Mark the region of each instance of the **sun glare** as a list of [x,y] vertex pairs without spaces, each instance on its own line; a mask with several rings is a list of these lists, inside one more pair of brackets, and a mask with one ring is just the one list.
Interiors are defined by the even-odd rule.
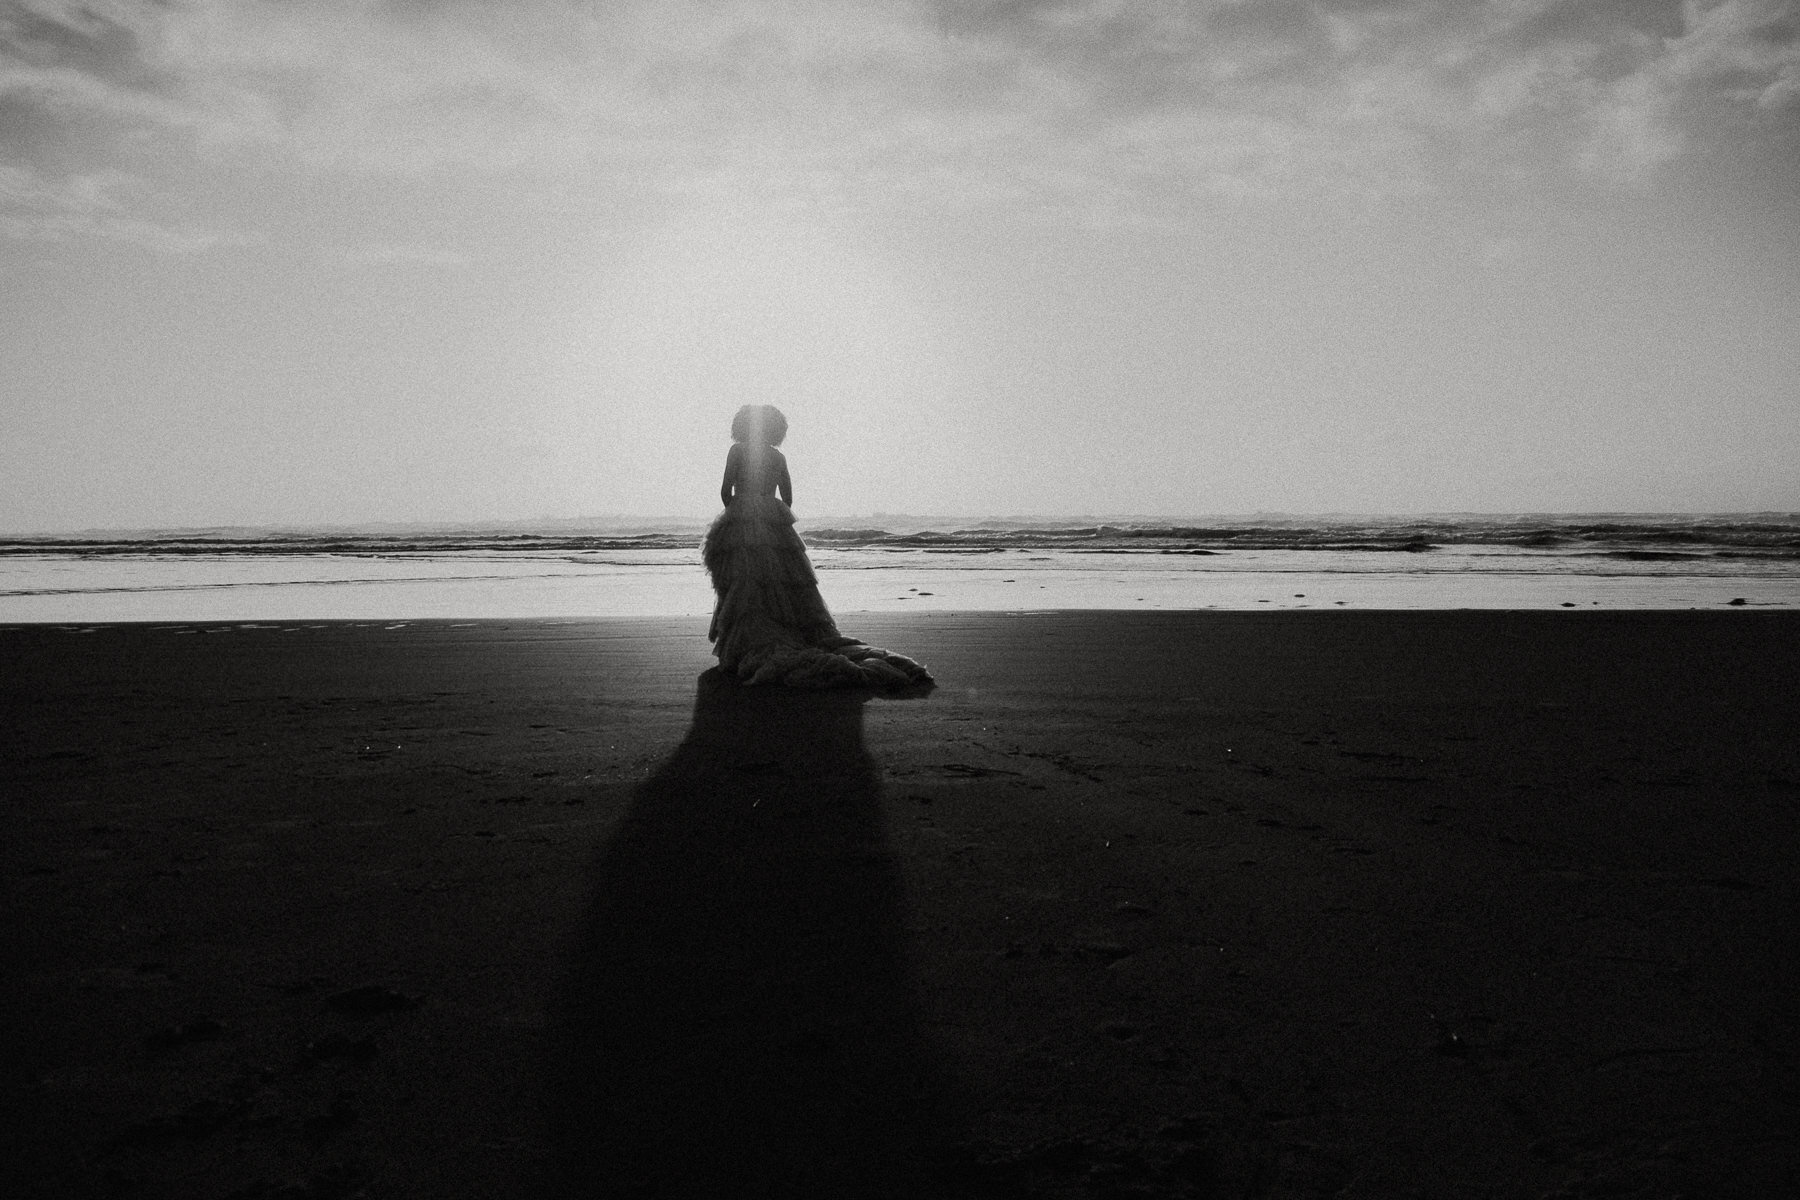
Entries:
[[626,455],[623,468],[643,475],[640,486],[706,495],[726,438],[728,419],[740,404],[776,404],[794,423],[788,447],[806,460],[804,493],[818,505],[853,509],[873,507],[863,460],[881,447],[906,442],[943,405],[950,390],[943,347],[918,288],[909,287],[905,272],[841,228],[823,219],[694,208],[647,234],[624,264],[614,266],[596,299],[580,369],[593,382],[594,420]]

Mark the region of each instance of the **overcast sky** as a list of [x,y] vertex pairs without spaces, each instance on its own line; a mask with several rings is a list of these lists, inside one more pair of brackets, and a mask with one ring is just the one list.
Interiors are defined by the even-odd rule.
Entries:
[[0,0],[0,530],[710,513],[737,405],[782,405],[800,514],[1199,514],[1243,511],[1800,510],[1800,4],[1792,0],[940,0],[386,0]]

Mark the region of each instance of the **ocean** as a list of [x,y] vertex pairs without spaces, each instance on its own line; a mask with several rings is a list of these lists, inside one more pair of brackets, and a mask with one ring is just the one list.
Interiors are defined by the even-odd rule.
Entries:
[[[1800,607],[1800,513],[1435,515],[1426,517],[1270,516],[1086,521],[958,520],[891,517],[801,523],[827,600],[837,613],[951,610],[1356,608],[1363,609]],[[510,527],[331,530],[190,530],[0,538],[0,624],[621,617],[706,615],[713,599],[698,555],[703,522],[558,522]]]

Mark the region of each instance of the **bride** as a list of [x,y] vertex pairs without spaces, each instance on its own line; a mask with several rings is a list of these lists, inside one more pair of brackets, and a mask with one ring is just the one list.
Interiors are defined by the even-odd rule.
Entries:
[[792,488],[786,460],[777,448],[788,430],[786,419],[774,405],[746,405],[736,413],[720,494],[725,507],[707,532],[702,555],[717,597],[709,635],[723,670],[749,684],[776,683],[805,688],[855,687],[902,688],[932,681],[928,670],[910,658],[873,647],[840,633],[818,590],[816,577],[793,522]]

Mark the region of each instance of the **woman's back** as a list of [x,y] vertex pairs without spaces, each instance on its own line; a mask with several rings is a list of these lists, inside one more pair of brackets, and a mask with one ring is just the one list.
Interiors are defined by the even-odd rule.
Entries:
[[726,487],[735,494],[765,497],[787,490],[788,472],[785,458],[778,449],[763,442],[735,443],[729,452],[726,473]]

